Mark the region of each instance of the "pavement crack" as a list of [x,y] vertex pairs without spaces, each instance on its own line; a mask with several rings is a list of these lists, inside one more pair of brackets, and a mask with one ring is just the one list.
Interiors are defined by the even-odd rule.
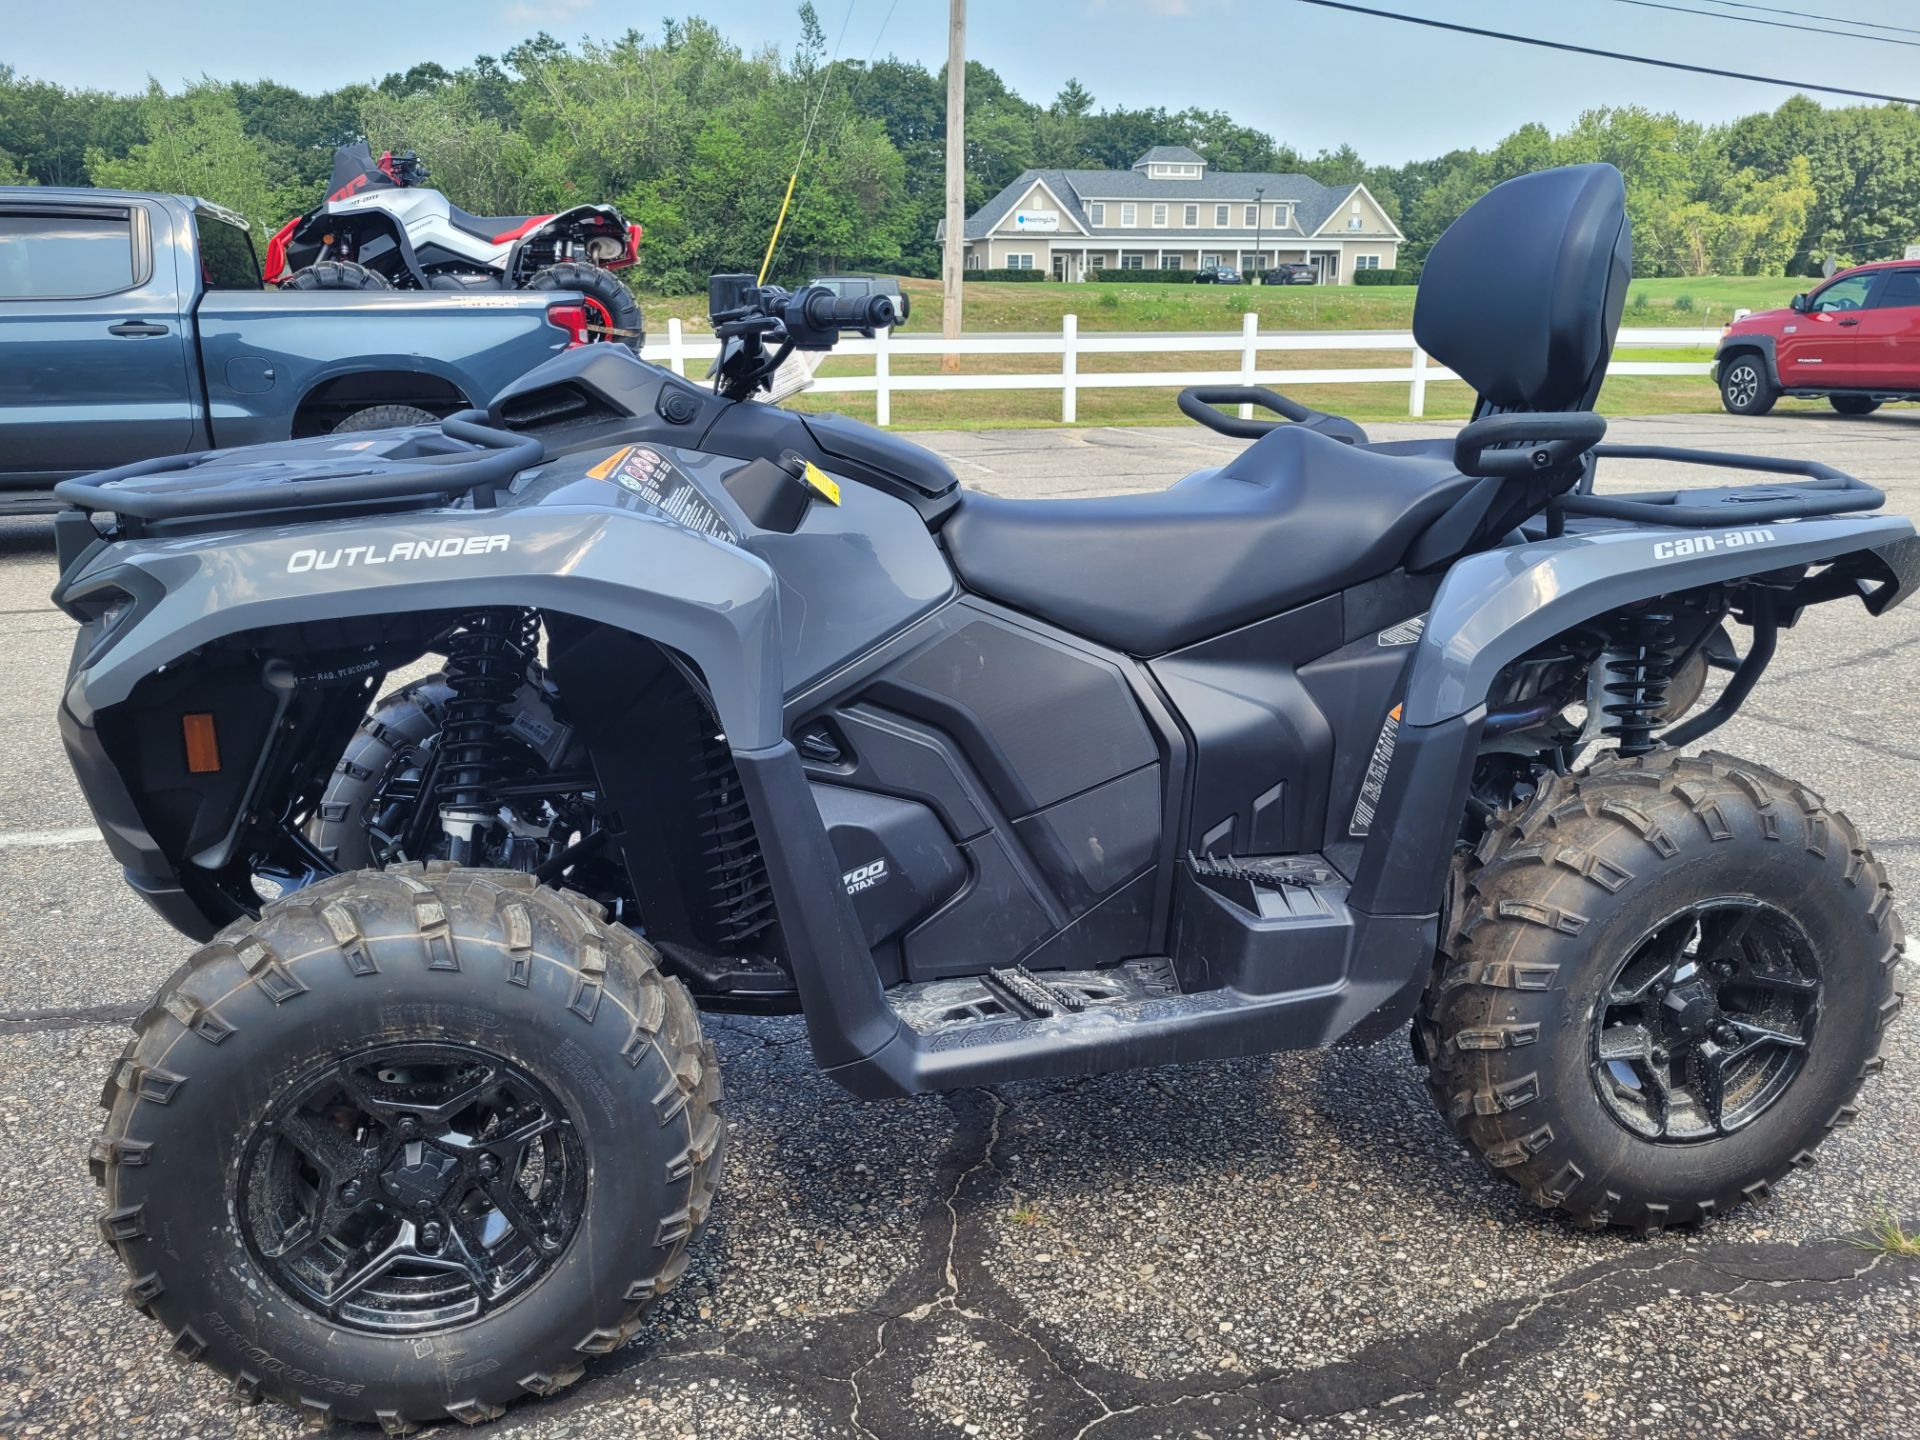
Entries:
[[148,1008],[140,1003],[83,1007],[0,1011],[0,1035],[10,1034],[52,1032],[97,1025],[129,1024]]

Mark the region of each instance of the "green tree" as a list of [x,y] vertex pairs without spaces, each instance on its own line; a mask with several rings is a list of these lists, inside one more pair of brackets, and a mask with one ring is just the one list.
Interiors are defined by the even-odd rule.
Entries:
[[112,156],[96,145],[85,153],[90,182],[102,187],[190,194],[216,202],[243,215],[262,233],[272,233],[285,217],[286,203],[271,184],[265,145],[246,132],[231,88],[205,79],[189,86],[178,95],[168,95],[156,81],[150,84],[139,111],[140,138],[122,156]]

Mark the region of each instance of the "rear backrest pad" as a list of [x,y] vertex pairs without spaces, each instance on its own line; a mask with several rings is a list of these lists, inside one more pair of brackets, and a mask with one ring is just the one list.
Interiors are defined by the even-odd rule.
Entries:
[[1427,353],[1465,379],[1481,397],[1476,414],[1496,410],[1552,411],[1593,408],[1613,345],[1631,276],[1631,238],[1621,174],[1609,164],[1588,164],[1538,172],[1504,181],[1467,209],[1435,243],[1423,270],[1412,323],[1416,340]]

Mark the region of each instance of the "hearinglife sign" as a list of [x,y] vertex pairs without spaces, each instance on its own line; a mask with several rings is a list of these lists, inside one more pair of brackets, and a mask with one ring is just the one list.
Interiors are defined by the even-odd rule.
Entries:
[[1015,210],[1013,217],[1014,228],[1019,231],[1042,233],[1054,233],[1060,229],[1060,216],[1058,210]]

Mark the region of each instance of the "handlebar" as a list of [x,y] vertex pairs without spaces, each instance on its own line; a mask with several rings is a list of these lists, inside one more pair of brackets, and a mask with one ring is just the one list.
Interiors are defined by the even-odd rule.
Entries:
[[850,329],[868,331],[893,325],[900,319],[892,297],[884,294],[837,297],[823,287],[811,287],[797,297],[809,326],[821,330]]
[[1490,478],[1511,478],[1559,471],[1599,443],[1607,430],[1607,420],[1591,411],[1517,412],[1486,416],[1463,427],[1456,436],[1453,455],[1454,466],[1463,475]]

